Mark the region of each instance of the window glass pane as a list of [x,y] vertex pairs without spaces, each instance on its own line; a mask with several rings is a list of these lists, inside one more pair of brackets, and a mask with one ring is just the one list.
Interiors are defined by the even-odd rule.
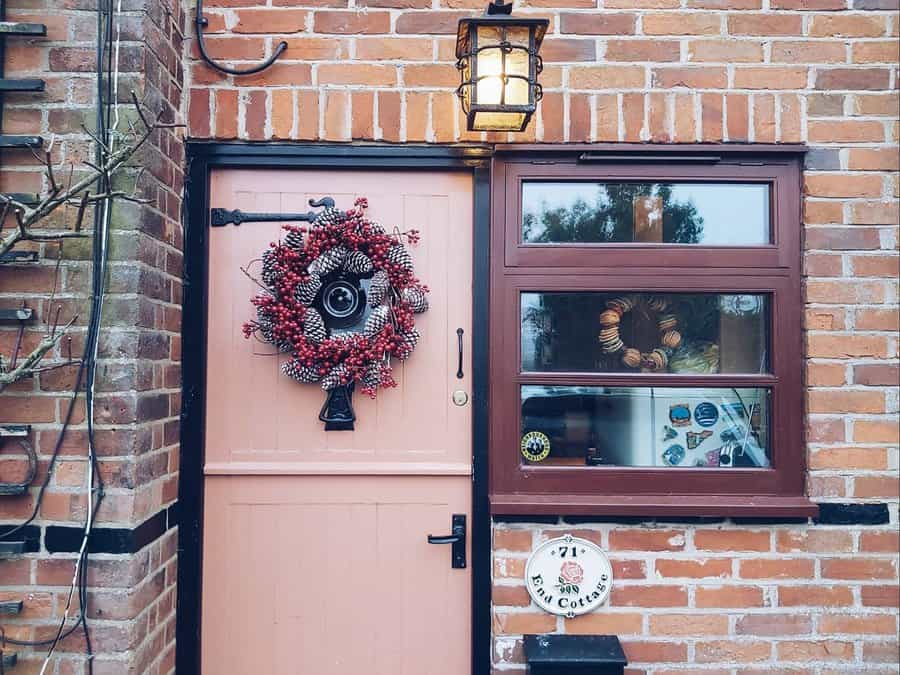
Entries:
[[704,388],[604,387],[527,385],[521,387],[521,433],[520,456],[523,464],[546,466],[616,466],[694,468],[769,467],[769,390],[762,388]]
[[767,372],[767,350],[768,296],[758,294],[577,292],[521,293],[521,350],[523,371],[642,372],[708,374],[715,373],[757,374]]
[[525,181],[522,190],[522,241],[527,244],[613,243],[698,244],[708,246],[734,246],[766,244],[770,242],[769,201],[769,186],[765,184],[705,183],[630,183]]

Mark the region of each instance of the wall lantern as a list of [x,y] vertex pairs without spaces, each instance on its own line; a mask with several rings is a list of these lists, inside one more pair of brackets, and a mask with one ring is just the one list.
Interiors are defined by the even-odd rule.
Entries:
[[458,26],[456,52],[458,68],[461,74],[461,84],[457,90],[467,121],[467,128],[471,131],[524,131],[543,92],[536,79],[543,67],[538,51],[548,26],[548,19],[511,17],[512,4],[503,4],[501,0],[494,0],[481,17],[461,19]]

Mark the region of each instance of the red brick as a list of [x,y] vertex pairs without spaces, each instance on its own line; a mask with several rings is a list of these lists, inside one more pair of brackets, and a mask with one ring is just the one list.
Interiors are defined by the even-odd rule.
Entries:
[[740,577],[747,579],[791,579],[812,578],[814,571],[814,561],[809,559],[791,558],[752,558],[739,561]]
[[638,585],[614,585],[611,593],[610,606],[666,607],[682,607],[687,606],[687,589],[682,586],[656,585],[642,584]]
[[840,42],[830,42],[794,40],[790,41],[775,41],[772,46],[771,59],[772,63],[843,63],[846,59],[846,46]]
[[565,620],[565,633],[575,635],[616,634],[623,635],[642,634],[643,616],[638,613],[611,612],[592,613]]
[[813,15],[809,28],[809,36],[814,37],[878,37],[885,35],[885,24],[884,17],[878,16],[850,15]]
[[531,552],[533,547],[533,535],[531,529],[521,530],[495,529],[493,533],[493,546],[494,550],[505,550],[527,552]]
[[655,570],[658,577],[669,578],[686,577],[691,578],[725,578],[731,576],[732,563],[731,559],[703,559],[699,560],[693,559],[686,560],[661,558],[656,561]]
[[739,663],[763,661],[769,660],[772,648],[771,644],[766,641],[732,641],[720,640],[708,642],[698,641],[695,646],[695,658],[698,663],[735,662]]
[[374,128],[374,106],[375,97],[374,92],[362,90],[351,91],[351,136],[355,139],[370,139],[375,137]]
[[692,89],[717,89],[724,88],[727,84],[727,75],[724,67],[720,68],[708,67],[665,67],[663,68],[653,68],[652,73],[652,83],[654,87],[667,88],[686,87]]
[[[390,26],[390,13],[380,11],[362,12],[350,11],[317,11],[314,15],[313,30],[318,33],[347,34],[353,35],[358,34],[376,34],[389,32]],[[405,32],[399,30],[398,24],[398,32]]]
[[348,92],[331,90],[325,93],[325,140],[350,140],[350,129],[348,123],[350,108],[350,98]]
[[888,476],[859,476],[854,479],[853,497],[866,499],[897,499],[900,495],[900,481],[895,473]]
[[900,326],[900,319],[896,310],[888,309],[861,309],[857,309],[855,324],[856,328],[863,330],[875,330],[896,331]]
[[709,39],[711,40],[692,40],[688,46],[688,60],[693,61],[724,63],[763,62],[763,43],[758,41],[740,40],[731,39],[721,40]]
[[810,459],[810,469],[853,470],[887,470],[887,451],[883,448],[863,448],[849,447],[847,448],[821,448],[814,451]]
[[890,78],[890,70],[886,68],[830,68],[817,70],[815,85],[815,89],[858,90],[883,90],[889,88]]
[[683,550],[685,546],[685,531],[676,530],[616,529],[609,532],[609,545],[612,550],[663,551],[676,551]]
[[781,641],[776,644],[777,658],[785,661],[798,662],[847,661],[854,660],[854,646],[852,642],[846,642],[825,640],[823,641]]
[[771,89],[773,82],[777,82],[779,89],[804,89],[807,85],[807,68],[801,67],[764,66],[759,67],[737,66],[734,71],[734,87],[744,89]]
[[495,612],[493,620],[493,631],[495,635],[545,633],[555,630],[556,618],[552,615],[541,613],[517,613],[511,614]]
[[821,575],[823,578],[868,580],[881,579],[897,579],[897,569],[895,561],[859,558],[845,559],[831,558],[822,560],[822,571]]
[[[397,17],[395,31],[399,34],[439,34],[456,35],[458,23],[461,18],[471,16],[472,12],[444,11],[428,11],[426,12],[409,12],[403,13]],[[377,32],[388,32],[385,30]]]
[[892,635],[896,634],[897,616],[887,615],[849,615],[827,614],[821,617],[819,623],[819,633],[824,634],[881,634]]
[[760,607],[764,606],[764,596],[761,588],[757,586],[743,586],[726,585],[717,587],[697,587],[695,591],[695,603],[698,608],[737,608]]
[[294,33],[304,31],[308,12],[303,10],[287,9],[242,9],[237,12],[238,23],[231,30],[236,33],[265,34],[279,34]]
[[642,21],[644,35],[683,35],[687,36],[702,35],[719,35],[721,22],[719,13],[649,13],[645,14]]
[[814,607],[831,607],[852,606],[854,602],[852,590],[846,586],[822,586],[802,585],[800,586],[784,586],[778,587],[778,604],[783,607],[807,606]]
[[728,16],[727,25],[728,34],[737,35],[770,36],[802,36],[802,17],[798,15],[789,15],[781,13],[773,13],[771,14],[736,14]]
[[883,142],[885,138],[884,125],[878,121],[844,120],[822,121],[810,120],[808,127],[809,142],[836,143]]
[[607,41],[605,57],[607,61],[642,62],[667,62],[680,60],[680,47],[678,42],[673,40],[669,41],[664,40],[646,39],[620,40],[611,39]]
[[317,91],[298,91],[298,109],[297,113],[298,125],[298,138],[305,140],[313,140],[319,138],[319,96]]
[[672,663],[683,662],[687,660],[687,645],[682,643],[653,641],[627,641],[622,641],[622,646],[629,663],[657,663],[661,662]]
[[694,545],[699,550],[731,552],[746,551],[771,551],[771,534],[767,531],[757,531],[737,529],[729,529],[727,530],[697,530],[694,534]]
[[277,89],[272,91],[272,115],[271,120],[273,136],[280,139],[286,139],[291,137],[291,132],[293,125],[294,102],[293,97],[293,92],[285,89]]
[[900,549],[900,532],[894,530],[886,532],[865,532],[861,533],[859,547],[860,551],[867,552],[897,553]]
[[787,614],[774,614],[764,613],[762,614],[749,614],[739,617],[735,625],[735,631],[736,635],[782,636],[793,635],[803,635],[812,633],[812,622],[810,616],[795,613]]
[[900,607],[900,587],[896,584],[881,584],[874,586],[862,586],[861,593],[862,604],[867,607],[888,607],[895,608]]
[[492,592],[492,601],[494,606],[513,606],[526,607],[531,604],[531,598],[524,586],[494,585]]
[[699,635],[720,635],[728,633],[728,617],[721,614],[651,614],[649,620],[650,635],[666,635],[695,637]]
[[561,13],[560,18],[560,32],[565,33],[571,33],[587,35],[611,35],[615,36],[633,34],[635,30],[636,19],[633,14],[604,13],[600,14],[580,13]]
[[569,78],[569,86],[573,89],[625,89],[644,88],[646,79],[645,70],[642,66],[615,66],[585,67],[574,67],[570,69]]

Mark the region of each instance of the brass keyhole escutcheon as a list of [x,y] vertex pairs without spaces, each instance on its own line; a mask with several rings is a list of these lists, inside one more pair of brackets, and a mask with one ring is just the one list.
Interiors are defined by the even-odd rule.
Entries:
[[463,406],[467,404],[469,397],[467,393],[463,390],[455,390],[452,395],[452,399],[455,405],[459,406]]

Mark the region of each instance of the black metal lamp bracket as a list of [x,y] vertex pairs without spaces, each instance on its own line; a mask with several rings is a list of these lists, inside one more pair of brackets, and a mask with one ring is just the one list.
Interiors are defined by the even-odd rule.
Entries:
[[255,74],[269,68],[281,55],[289,45],[283,40],[278,44],[269,58],[257,65],[241,69],[229,67],[216,62],[210,57],[206,49],[203,31],[208,25],[208,20],[203,14],[202,0],[197,0],[195,26],[198,50],[203,60],[211,67],[218,71],[226,74],[239,76]]

